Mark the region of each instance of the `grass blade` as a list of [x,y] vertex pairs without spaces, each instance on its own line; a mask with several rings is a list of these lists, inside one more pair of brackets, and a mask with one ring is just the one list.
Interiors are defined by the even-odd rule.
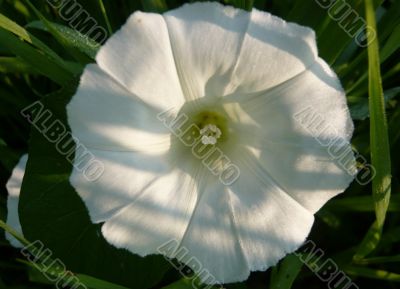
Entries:
[[398,24],[383,47],[381,53],[381,58],[382,62],[384,61],[391,56],[394,52],[400,48],[400,24]]
[[[369,99],[370,121],[370,128],[371,156],[372,164],[375,168],[377,173],[372,182],[372,187],[375,205],[377,224],[381,229],[383,225],[387,209],[389,204],[391,188],[391,169],[390,150],[388,136],[388,127],[385,112],[384,97],[381,78],[379,54],[379,47],[377,39],[370,39],[371,34],[368,34],[370,45],[368,46],[369,80]],[[376,32],[376,24],[375,13],[372,0],[365,0],[367,22]]]
[[37,73],[32,68],[23,61],[17,57],[0,57],[0,72],[3,73]]
[[48,56],[42,53],[27,43],[22,41],[14,35],[4,29],[0,28],[0,43],[7,48],[11,52],[18,56],[22,59],[33,68],[36,72],[45,76],[62,86],[70,80],[74,76],[55,63],[51,61]]
[[[384,98],[380,70],[379,47],[377,38],[372,34],[368,34],[368,62],[369,88],[370,133],[371,160],[376,172],[375,178],[372,181],[372,195],[373,195],[376,219],[367,233],[354,256],[354,260],[360,260],[374,250],[379,242],[381,236],[387,210],[389,205],[391,188],[391,169],[390,150],[388,136],[388,129],[385,111]],[[373,4],[373,0],[365,0],[366,18],[370,28],[376,31],[376,25],[375,12]]]
[[12,228],[6,224],[3,220],[0,219],[0,228],[1,228],[5,231],[11,235],[16,239],[22,244],[25,245],[25,246],[30,244],[22,235],[17,232]]
[[346,273],[350,275],[359,276],[367,278],[390,281],[395,282],[400,282],[400,274],[398,274],[390,272],[383,270],[369,268],[352,266],[345,269]]
[[108,18],[105,7],[103,1],[104,0],[98,0],[99,5],[105,21],[106,23],[109,35],[112,35],[112,30],[111,25]]
[[29,0],[25,0],[29,7],[33,10],[36,15],[43,23],[47,28],[48,30],[61,45],[63,45],[70,55],[74,57],[76,60],[82,64],[86,64],[91,62],[89,58],[85,55],[75,48],[74,43],[71,39],[65,36],[65,32],[61,32],[54,26],[52,22],[48,21],[44,16]]
[[65,61],[60,57],[51,49],[45,44],[22,27],[15,22],[0,13],[0,27],[16,35],[25,41],[31,44],[42,51],[51,59],[58,65],[71,73],[76,74],[80,73],[80,71],[75,69],[72,67],[67,65]]
[[391,263],[394,262],[400,262],[400,255],[396,255],[392,256],[382,256],[370,258],[365,259],[361,260],[360,264],[366,265],[371,264]]
[[[54,29],[56,29],[70,44],[72,46],[86,55],[93,60],[94,60],[97,53],[101,46],[100,44],[89,38],[85,36],[79,32],[66,26],[51,22],[48,22],[53,25]],[[27,27],[33,28],[45,31],[50,32],[43,22],[39,21],[33,21],[27,25]]]

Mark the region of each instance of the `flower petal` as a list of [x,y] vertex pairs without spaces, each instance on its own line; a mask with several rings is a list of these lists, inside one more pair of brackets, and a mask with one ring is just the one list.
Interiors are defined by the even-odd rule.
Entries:
[[197,198],[197,191],[196,184],[191,176],[177,170],[173,170],[154,179],[142,188],[135,185],[138,191],[138,196],[134,201],[105,223],[102,228],[102,232],[107,241],[117,247],[127,249],[142,256],[159,253],[158,248],[171,240],[180,240],[184,233],[188,224],[195,206]]
[[182,256],[178,254],[177,258],[190,267],[198,274],[202,282],[209,284],[222,283],[228,283],[245,280],[248,276],[250,272],[245,256],[243,254],[237,230],[229,203],[230,201],[228,192],[226,187],[216,179],[209,179],[203,189],[202,194],[184,237],[181,242],[179,251],[185,251],[188,253]]
[[253,9],[251,13],[213,2],[185,5],[175,10],[170,11],[164,14],[170,35],[171,43],[177,68],[185,95],[190,99],[195,99],[202,96],[222,96],[233,92],[258,91],[266,89],[283,82],[303,71],[313,63],[317,57],[317,51],[314,32],[310,29],[293,23],[289,23],[268,13]]
[[253,148],[257,155],[261,165],[280,186],[301,204],[311,212],[315,213],[331,198],[345,190],[354,177],[356,171],[354,156],[351,150],[350,140],[353,130],[353,124],[348,111],[344,92],[336,76],[323,61],[319,60],[308,70],[278,86],[259,94],[251,96],[238,96],[242,108],[247,114],[249,121],[242,124],[241,135],[241,142]]
[[88,148],[111,150],[145,151],[156,150],[161,150],[169,145],[169,131],[157,117],[158,111],[146,104],[136,96],[129,92],[104,72],[96,64],[90,64],[86,68],[82,76],[78,90],[67,107],[68,119],[74,138],[75,137]]
[[168,27],[172,48],[175,58],[177,70],[180,77],[185,96],[190,100],[205,96],[222,96],[226,86],[229,84],[233,67],[234,67],[238,57],[245,32],[249,21],[250,15],[248,12],[228,6],[224,6],[218,3],[212,2],[204,3],[199,2],[188,5],[184,5],[177,9],[165,13],[164,17]]
[[264,270],[271,266],[275,265],[278,261],[288,253],[292,252],[302,245],[309,233],[311,229],[314,219],[313,215],[293,199],[278,186],[258,164],[258,160],[247,153],[243,153],[240,159],[236,160],[239,167],[241,167],[241,174],[237,181],[229,188],[232,210],[241,246],[249,267],[251,271],[260,270]]
[[[19,219],[18,211],[18,207],[20,192],[25,171],[26,165],[28,159],[28,155],[24,154],[20,159],[18,163],[14,169],[13,168],[12,174],[6,185],[6,188],[8,192],[7,207],[7,225],[13,228],[18,233],[22,234],[22,228]],[[6,231],[6,238],[11,244],[13,246],[17,248],[21,248],[23,247],[21,243],[8,233]]]
[[184,99],[177,74],[168,34],[164,19],[161,15],[149,13],[136,12],[131,15],[127,21],[101,48],[96,57],[98,65],[131,92],[138,96],[145,102],[158,109],[163,111],[171,108],[179,108],[183,103]]
[[141,193],[144,190],[162,176],[171,173],[171,166],[165,154],[153,155],[147,155],[143,153],[129,152],[117,152],[97,150],[91,150],[95,159],[103,164],[105,170],[100,177],[94,180],[87,179],[80,169],[74,166],[70,179],[71,183],[85,203],[91,219],[93,223],[97,223],[106,221],[133,202]]
[[312,65],[317,58],[317,49],[316,45],[315,34],[312,29],[292,23],[287,22],[280,18],[254,8],[251,13],[251,20],[247,30],[233,75],[231,86],[227,93],[238,92],[253,92],[265,90],[281,83],[291,78],[300,73]]

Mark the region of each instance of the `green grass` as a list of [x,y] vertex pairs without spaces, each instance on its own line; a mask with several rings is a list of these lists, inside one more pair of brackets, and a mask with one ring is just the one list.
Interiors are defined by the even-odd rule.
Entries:
[[[72,29],[45,0],[0,0],[0,179],[4,185],[20,155],[29,151],[32,157],[32,165],[42,168],[39,174],[27,177],[25,187],[30,187],[32,193],[22,196],[26,209],[22,212],[26,243],[41,237],[52,251],[67,264],[69,269],[80,276],[88,288],[164,288],[175,289],[192,288],[191,280],[181,277],[160,255],[143,259],[112,247],[98,237],[99,227],[91,224],[84,207],[68,182],[70,167],[61,160],[54,149],[20,114],[21,109],[39,99],[55,112],[55,117],[65,122],[65,105],[72,95],[84,66],[93,61],[100,44],[87,39]],[[361,185],[354,181],[344,194],[331,201],[318,212],[310,237],[325,253],[322,261],[332,258],[345,273],[361,288],[398,288],[400,280],[399,258],[400,228],[399,165],[400,113],[400,0],[350,0],[346,1],[367,23],[376,33],[376,38],[369,37],[370,44],[366,47],[358,47],[352,38],[313,0],[226,0],[225,3],[247,10],[254,7],[268,11],[287,20],[311,27],[316,31],[320,56],[328,62],[337,73],[346,92],[355,127],[352,145],[376,169],[376,175],[371,184]],[[290,288],[323,288],[328,287],[308,267],[313,261],[304,265],[296,255],[289,255],[276,266],[264,272],[253,273],[246,282],[227,285],[227,289]],[[118,29],[132,12],[138,10],[160,13],[192,1],[170,0],[80,0],[78,1],[109,34]],[[1,233],[0,242],[0,288],[54,288],[17,250],[11,247]],[[3,185],[0,192],[0,219],[5,221],[7,193]],[[103,252],[104,259],[100,262],[95,256],[87,253],[92,250]],[[57,219],[73,211],[76,218]],[[49,203],[55,208],[52,212],[44,210]],[[13,230],[6,226],[0,221],[0,226],[5,230]],[[66,200],[61,205],[59,199]],[[120,268],[114,264],[124,264]]]

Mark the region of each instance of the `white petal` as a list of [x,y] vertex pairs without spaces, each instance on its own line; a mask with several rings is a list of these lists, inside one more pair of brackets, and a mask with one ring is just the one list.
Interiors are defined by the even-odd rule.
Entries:
[[229,84],[233,67],[235,66],[250,16],[248,12],[219,4],[214,2],[202,3],[198,2],[189,5],[185,5],[175,10],[163,14],[168,27],[172,47],[175,58],[177,68],[185,95],[189,99],[194,99],[204,96],[222,96],[226,86]]
[[125,248],[142,256],[158,253],[158,248],[171,240],[180,240],[184,233],[191,217],[197,200],[197,191],[196,184],[191,176],[177,170],[174,170],[150,181],[146,187],[140,188],[137,184],[133,185],[140,191],[137,197],[132,203],[106,222],[102,228],[102,233],[108,242],[119,248]]
[[308,68],[317,59],[317,49],[316,45],[315,34],[313,30],[293,23],[288,23],[282,19],[265,12],[253,9],[251,15],[251,20],[244,39],[242,45],[237,66],[234,72],[231,86],[227,93],[231,93],[234,89],[238,92],[253,92],[267,89],[279,84],[293,77]]
[[68,119],[73,135],[88,148],[115,150],[148,151],[154,149],[156,150],[168,147],[169,143],[168,139],[169,133],[168,129],[157,118],[158,111],[146,104],[137,97],[125,89],[104,72],[96,64],[89,64],[81,77],[79,88],[67,107]]
[[179,108],[183,103],[184,99],[177,74],[168,34],[164,19],[161,15],[148,13],[136,12],[130,16],[125,25],[111,37],[101,49],[96,57],[96,61],[101,68],[122,84],[131,92],[138,96],[147,103],[163,111],[169,108]]
[[154,182],[159,178],[171,172],[171,166],[165,154],[155,155],[147,155],[143,153],[129,152],[117,152],[97,150],[91,150],[95,159],[103,164],[105,170],[100,177],[94,180],[87,179],[84,173],[75,166],[74,167],[70,179],[71,183],[85,203],[93,223],[104,222],[116,214],[125,207],[131,204],[141,193],[145,188]]
[[[209,284],[222,283],[227,283],[246,280],[250,272],[247,262],[243,254],[237,230],[229,203],[230,201],[227,187],[215,179],[210,179],[202,192],[201,198],[198,203],[189,226],[181,243],[181,248],[178,252],[177,259],[188,265],[198,274],[202,282]],[[179,253],[187,251],[187,255]]]
[[[331,198],[345,190],[354,177],[354,157],[351,151],[350,139],[353,131],[353,125],[347,107],[344,92],[337,78],[321,59],[308,70],[278,86],[257,95],[249,96],[240,96],[242,109],[247,112],[249,121],[241,126],[246,128],[241,130],[241,142],[253,148],[257,153],[259,161],[263,167],[280,186],[302,205],[313,213],[317,211]],[[335,150],[339,150],[340,154],[331,154]]]
[[[18,207],[20,192],[25,171],[26,165],[28,159],[28,155],[24,154],[20,159],[18,163],[14,169],[13,168],[12,174],[6,185],[7,191],[8,191],[7,208],[8,213],[7,216],[7,225],[13,228],[18,233],[22,234],[22,228],[19,219],[18,211]],[[6,231],[6,236],[7,240],[11,243],[11,245],[17,248],[22,248],[22,244],[13,237],[8,233]]]
[[313,215],[294,200],[276,184],[258,164],[257,159],[243,152],[241,159],[237,164],[241,169],[241,174],[237,181],[229,188],[231,199],[231,204],[235,222],[243,252],[251,271],[264,270],[274,265],[283,257],[288,253],[292,252],[302,245],[309,233],[313,223],[314,219]]
[[170,35],[171,43],[179,75],[185,95],[191,99],[203,96],[222,96],[233,92],[252,91],[258,91],[266,89],[285,81],[303,71],[313,63],[317,57],[317,51],[314,33],[311,29],[287,22],[266,12],[259,11],[255,9],[250,13],[214,2],[185,5],[175,10],[170,11],[164,14]]

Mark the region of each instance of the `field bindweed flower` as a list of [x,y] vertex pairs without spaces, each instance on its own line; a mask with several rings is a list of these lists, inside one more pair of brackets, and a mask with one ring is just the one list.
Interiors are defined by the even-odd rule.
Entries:
[[[74,167],[70,180],[86,205],[93,223],[102,223],[102,233],[110,244],[143,256],[160,253],[159,248],[173,239],[178,243],[175,249],[162,253],[171,258],[176,257],[199,275],[204,268],[212,275],[212,279],[201,278],[204,283],[226,283],[245,280],[251,271],[264,270],[275,264],[286,254],[295,250],[304,242],[313,224],[314,214],[331,198],[344,191],[354,177],[332,155],[332,148],[336,151],[350,149],[353,124],[349,115],[344,92],[336,75],[318,55],[314,31],[257,10],[248,12],[214,3],[195,3],[186,5],[162,15],[138,12],[129,17],[126,24],[108,40],[98,53],[95,64],[88,65],[83,73],[78,90],[67,107],[68,120],[73,134],[104,164],[105,170],[101,178],[90,182]],[[293,116],[311,107],[323,117],[328,126],[306,127]],[[75,164],[82,159],[77,150]],[[355,162],[352,152],[347,163]],[[183,247],[187,254],[177,256]],[[191,263],[195,258],[202,267]],[[330,150],[320,141],[331,144]]]

